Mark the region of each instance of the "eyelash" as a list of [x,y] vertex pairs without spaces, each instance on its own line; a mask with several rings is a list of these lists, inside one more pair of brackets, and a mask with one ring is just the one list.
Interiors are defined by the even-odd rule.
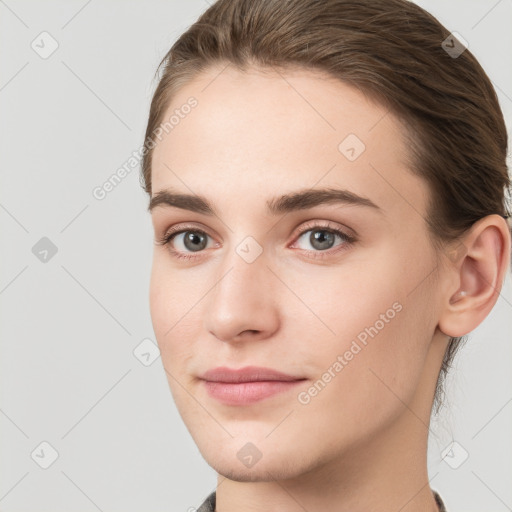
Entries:
[[[304,251],[314,253],[310,258],[315,259],[325,258],[324,253],[328,253],[329,256],[336,254],[340,251],[344,250],[357,241],[356,237],[349,235],[337,228],[332,227],[330,223],[326,225],[311,223],[305,225],[295,238],[298,240],[306,233],[310,231],[324,231],[338,236],[342,239],[344,243],[339,245],[337,249],[329,249],[322,251]],[[173,229],[167,232],[155,242],[159,245],[169,246],[169,250],[175,258],[183,260],[192,260],[202,256],[198,254],[205,251],[200,251],[196,254],[184,254],[170,247],[170,242],[178,235],[189,231],[209,236],[204,230],[197,229],[195,226],[180,226],[179,228]]]

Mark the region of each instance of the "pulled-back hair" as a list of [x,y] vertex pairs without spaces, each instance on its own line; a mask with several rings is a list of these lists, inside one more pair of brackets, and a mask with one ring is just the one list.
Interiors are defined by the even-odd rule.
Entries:
[[[242,71],[254,66],[272,69],[303,68],[321,71],[354,87],[389,110],[405,126],[412,172],[425,180],[430,192],[426,221],[430,239],[438,250],[452,247],[477,220],[494,213],[508,218],[511,214],[506,200],[510,190],[510,181],[507,171],[507,131],[496,93],[488,77],[472,53],[462,47],[439,21],[417,5],[405,0],[218,0],[175,42],[158,66],[159,81],[152,100],[144,143],[145,151],[142,162],[141,184],[151,196],[151,165],[155,131],[160,124],[176,92],[202,72],[213,66],[232,65]],[[437,381],[434,399],[436,414],[442,402],[445,377],[457,351],[467,336],[450,338]]]

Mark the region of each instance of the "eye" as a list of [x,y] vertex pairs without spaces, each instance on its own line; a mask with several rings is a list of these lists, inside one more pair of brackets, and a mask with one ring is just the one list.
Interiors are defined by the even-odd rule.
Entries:
[[159,245],[169,246],[169,248],[172,255],[179,259],[192,259],[198,257],[195,253],[199,253],[208,247],[208,239],[210,236],[205,232],[192,227],[188,229],[174,229],[166,233],[158,240],[155,242]]
[[[302,247],[298,247],[308,252],[317,253],[311,256],[315,258],[324,257],[324,255],[319,253],[329,252],[330,254],[335,253],[346,248],[356,241],[355,237],[347,234],[339,229],[330,225],[324,225],[315,224],[304,226],[308,229],[303,228],[299,234],[296,244],[302,243]],[[337,238],[341,242],[335,245]],[[329,251],[334,247],[334,251]],[[335,249],[339,247],[342,249]]]
[[208,244],[207,235],[206,233],[198,231],[192,231],[188,230],[190,231],[185,231],[175,234],[173,238],[176,248],[181,251],[184,250],[195,252],[200,251],[206,248]]
[[[300,247],[298,248],[310,254],[310,258],[322,258],[336,253],[347,248],[356,241],[355,237],[346,233],[338,228],[330,224],[324,225],[316,223],[310,223],[305,225],[299,233],[295,244],[310,244],[311,249],[307,247]],[[214,244],[208,244],[210,236],[204,231],[192,226],[188,227],[179,226],[165,233],[156,243],[160,245],[168,246],[169,250],[173,256],[178,259],[191,260],[202,256],[200,253]],[[335,245],[337,238],[341,242]]]

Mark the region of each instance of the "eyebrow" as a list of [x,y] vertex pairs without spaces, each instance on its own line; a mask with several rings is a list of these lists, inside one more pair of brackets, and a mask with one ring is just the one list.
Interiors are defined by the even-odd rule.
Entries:
[[[326,204],[344,204],[368,207],[382,213],[381,208],[368,198],[362,197],[348,190],[329,188],[321,189],[306,189],[293,192],[270,199],[266,203],[268,214],[277,215],[307,209]],[[201,196],[179,193],[166,188],[152,196],[147,210],[151,212],[157,207],[162,206],[178,208],[211,216],[218,216],[214,207],[207,199]]]

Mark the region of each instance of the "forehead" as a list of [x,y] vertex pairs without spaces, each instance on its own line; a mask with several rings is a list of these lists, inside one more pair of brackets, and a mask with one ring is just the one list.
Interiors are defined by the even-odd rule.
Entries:
[[[187,193],[191,191],[206,197],[220,193],[232,198],[241,193],[265,198],[304,186],[342,186],[360,195],[370,197],[384,209],[405,211],[415,204],[419,210],[425,205],[425,184],[409,170],[409,156],[403,135],[403,127],[385,107],[372,101],[355,88],[315,70],[291,69],[286,71],[256,68],[243,72],[224,64],[203,72],[176,92],[162,122],[174,115],[177,121],[156,145],[153,156],[153,193],[169,186]],[[197,102],[193,108],[184,108],[191,98]]]
[[[338,138],[349,133],[357,134],[361,139],[368,139],[371,131],[387,116],[386,122],[380,131],[392,129],[395,133],[402,127],[384,106],[374,102],[357,89],[320,71],[294,68],[288,70],[257,68],[241,71],[229,64],[208,69],[196,77],[173,96],[164,119],[168,119],[175,112],[179,113],[192,95],[199,104],[173,129],[174,135],[183,130],[185,125],[194,124],[194,131],[197,137],[202,137],[205,143],[228,145],[230,141],[222,138],[226,133],[236,134],[238,143],[242,139],[252,141],[254,146],[257,142],[275,140],[276,130],[287,127],[280,135],[298,143],[305,137],[309,139],[327,139],[325,143],[336,142]],[[395,150],[401,141],[396,140]],[[191,121],[183,122],[189,117]]]

